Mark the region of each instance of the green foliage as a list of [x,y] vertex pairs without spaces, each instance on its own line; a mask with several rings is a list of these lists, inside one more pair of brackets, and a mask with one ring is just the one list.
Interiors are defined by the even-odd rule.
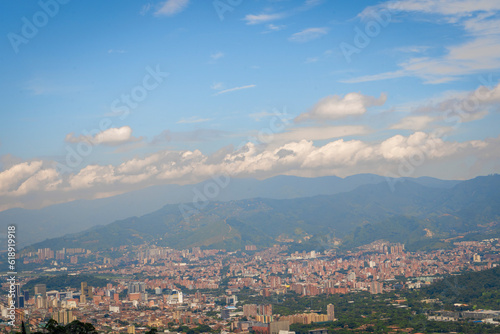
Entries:
[[174,330],[178,332],[180,333],[185,332],[187,332],[189,329],[189,327],[184,325],[182,325],[180,326]]
[[97,334],[97,332],[92,324],[80,322],[81,321],[75,320],[65,326],[59,325],[54,319],[50,319],[45,326],[45,330],[50,334]]
[[421,289],[420,294],[433,299],[437,298],[447,305],[448,308],[453,309],[453,303],[463,303],[476,306],[478,308],[483,309],[500,310],[500,266],[492,269],[478,272],[469,272],[455,276],[451,275],[440,281],[436,282],[430,286]]
[[402,242],[408,245],[421,240],[426,234],[424,230],[427,226],[416,218],[403,216],[396,216],[375,224],[367,224],[356,228],[352,234],[345,238],[343,248],[348,249],[360,246],[381,239],[391,242]]

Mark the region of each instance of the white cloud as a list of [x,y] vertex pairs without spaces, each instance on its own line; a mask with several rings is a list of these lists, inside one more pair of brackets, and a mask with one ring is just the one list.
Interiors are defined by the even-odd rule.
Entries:
[[219,51],[219,52],[214,53],[210,55],[211,61],[212,62],[214,62],[224,57],[224,53]]
[[493,37],[483,37],[472,40],[456,46],[447,47],[447,51],[445,55],[433,58],[427,57],[411,58],[406,61],[399,64],[400,69],[395,71],[359,77],[341,81],[348,83],[356,83],[383,80],[408,76],[412,76],[420,78],[426,83],[431,84],[438,84],[457,80],[459,76],[467,75],[494,70],[500,68],[500,36]]
[[[462,168],[457,169],[451,174],[454,165],[453,161],[461,161],[469,156],[485,164],[500,159],[500,138],[459,142],[446,141],[432,134],[421,132],[416,132],[408,136],[397,135],[378,141],[369,141],[337,139],[320,146],[314,145],[313,140],[294,140],[275,145],[257,145],[249,143],[236,150],[228,150],[208,156],[197,150],[189,151],[178,151],[166,150],[154,153],[141,158],[134,158],[117,165],[88,165],[75,174],[61,175],[53,168],[44,168],[41,161],[20,163],[0,173],[0,198],[2,210],[14,206],[35,207],[77,199],[88,199],[109,196],[153,185],[172,183],[181,184],[200,182],[218,174],[226,173],[234,177],[250,177],[265,178],[277,175],[317,176],[332,175],[344,176],[367,172],[385,175],[390,172],[398,175],[401,164],[408,161],[418,161],[417,167],[437,164],[448,163],[445,173],[449,178],[468,175],[468,171]],[[330,137],[328,133],[348,131],[348,128],[326,127],[322,130],[310,128],[297,129],[289,132],[298,136],[303,135],[318,139],[323,135],[314,133],[324,131],[324,138]],[[444,169],[434,168],[437,173]],[[414,177],[420,174],[416,171]]]
[[100,186],[101,185],[111,185],[119,180],[119,176],[115,174],[115,168],[110,165],[105,166],[93,165],[89,165],[79,171],[79,173],[69,178],[69,183],[70,187],[66,190],[76,190]]
[[41,161],[34,161],[30,162],[25,162],[17,164],[6,170],[0,173],[0,194],[4,194],[7,193],[15,188],[16,189],[22,181],[24,181],[39,171],[42,166],[43,162]]
[[347,79],[339,80],[340,82],[345,83],[357,83],[375,81],[391,79],[407,76],[409,75],[404,71],[400,70],[397,71],[391,72],[387,72],[373,75],[369,75]]
[[265,23],[276,20],[281,19],[285,17],[285,14],[281,13],[278,13],[274,14],[260,14],[256,15],[250,14],[246,15],[244,19],[248,25],[253,25]]
[[321,147],[313,149],[308,155],[301,166],[308,168],[324,168],[328,166],[334,167],[339,165],[348,166],[352,166],[366,159],[374,158],[374,149],[362,142],[358,140],[345,141],[342,139],[329,143]]
[[363,115],[367,110],[367,108],[374,106],[380,106],[385,103],[387,98],[385,94],[381,94],[379,98],[363,95],[359,93],[350,93],[342,97],[336,95],[323,98],[309,111],[298,116],[295,120],[296,122],[300,122],[308,120],[332,120],[352,116]]
[[325,28],[308,28],[296,33],[295,33],[289,37],[289,40],[293,42],[297,42],[302,43],[317,39],[327,34],[329,29]]
[[495,87],[491,88],[491,89],[485,86],[481,86],[473,92],[468,96],[468,100],[476,99],[481,103],[487,104],[491,104],[500,103],[500,83],[498,83]]
[[443,17],[446,23],[461,26],[465,32],[466,40],[450,46],[446,46],[444,54],[434,57],[414,57],[400,63],[398,70],[344,80],[342,82],[354,83],[383,80],[401,77],[410,76],[421,78],[427,84],[438,84],[456,80],[461,76],[500,69],[500,20],[497,13],[500,9],[500,2],[493,0],[484,0],[480,1],[464,0],[460,1],[454,0],[435,1],[431,0],[408,0],[406,1],[391,1],[375,6],[367,7],[359,16],[363,18],[368,16],[375,11],[388,10],[392,12],[406,12],[439,15]]
[[151,165],[158,162],[162,157],[162,153],[157,153],[149,156],[143,159],[134,158],[130,160],[123,163],[116,168],[116,171],[121,174],[133,174],[140,173],[142,170]]
[[67,142],[73,143],[86,142],[90,143],[94,145],[104,145],[113,146],[142,140],[142,138],[137,138],[132,135],[132,129],[128,126],[124,126],[120,128],[111,128],[98,133],[94,135],[82,135],[75,137],[73,133],[67,134],[65,140]]
[[434,118],[426,115],[422,115],[424,116],[409,116],[402,119],[397,123],[391,126],[390,125],[390,129],[403,129],[416,131],[421,130],[425,130],[428,126],[429,124],[435,120]]
[[408,110],[409,114],[390,126],[389,129],[396,129],[418,131],[427,131],[434,129],[433,131],[439,131],[443,134],[447,133],[456,129],[460,124],[480,120],[484,118],[491,112],[497,112],[500,101],[500,83],[493,87],[481,86],[472,91],[453,91],[445,92],[434,98],[422,101],[403,108]]
[[162,5],[155,13],[155,15],[173,16],[181,12],[186,9],[189,3],[189,0],[166,0]]
[[390,160],[415,159],[430,159],[441,158],[453,155],[465,149],[480,149],[487,146],[486,142],[474,141],[460,143],[456,142],[446,142],[441,138],[422,132],[416,132],[407,137],[400,135],[394,136],[382,142],[378,148],[379,154],[385,159]]
[[[233,177],[248,177],[265,178],[277,175],[291,175],[313,177],[328,175],[345,176],[360,173],[373,173],[382,175],[417,176],[425,175],[446,178],[463,178],[494,172],[500,158],[500,137],[458,142],[445,139],[449,129],[444,126],[438,127],[431,133],[428,128],[431,123],[436,126],[443,122],[449,111],[455,112],[465,122],[484,117],[484,113],[490,112],[500,104],[500,84],[491,87],[491,81],[470,92],[448,92],[414,110],[409,114],[390,128],[416,131],[406,137],[400,134],[381,139],[361,140],[362,136],[373,132],[369,127],[352,125],[334,126],[299,126],[284,128],[278,133],[266,134],[266,140],[259,139],[258,144],[248,143],[237,149],[227,147],[209,156],[198,150],[165,150],[128,160],[118,165],[88,165],[73,174],[61,174],[47,161],[24,162],[3,157],[8,168],[0,173],[0,210],[16,207],[34,208],[77,199],[90,199],[110,196],[154,185],[173,183],[179,184],[196,183],[218,174],[227,173]],[[319,101],[308,113],[302,114],[298,118],[318,120],[333,120],[353,115],[363,115],[369,107],[384,104],[387,97],[382,93],[378,98],[355,93],[351,93],[344,96],[329,96]],[[198,142],[216,139],[228,134],[210,130],[199,130],[186,133],[176,133],[168,131],[161,134],[166,141]],[[114,128],[91,136],[69,137],[69,141],[89,140],[107,145],[132,139],[131,129],[124,131]],[[275,116],[276,114],[265,111],[248,115],[256,119]],[[179,122],[184,123],[196,123],[210,120],[194,116]],[[477,161],[472,167],[461,164],[464,160]],[[327,141],[322,146],[317,141]],[[357,139],[346,139],[353,136]]]
[[224,89],[224,84],[221,82],[215,82],[211,85],[211,89],[216,90],[220,90]]
[[500,3],[495,0],[442,0],[438,1],[432,0],[404,0],[400,1],[388,1],[379,5],[367,7],[359,16],[367,16],[375,10],[386,9],[394,12],[398,11],[419,12],[429,14],[438,14],[446,16],[453,22],[462,17],[469,17],[471,14],[479,12],[488,12],[500,10]]
[[418,117],[423,114],[430,115],[434,115],[435,120],[447,121],[449,123],[451,121],[460,123],[464,123],[482,119],[492,111],[498,109],[497,104],[500,103],[500,84],[495,85],[492,89],[485,86],[479,86],[476,90],[468,92],[457,92],[446,94],[441,98],[436,101],[431,101],[416,108],[412,113]]
[[232,88],[220,91],[213,95],[218,95],[227,93],[240,90],[252,88],[256,87],[256,85],[252,84],[250,85],[249,85],[237,87]]
[[53,168],[47,168],[39,171],[35,174],[22,183],[15,192],[11,193],[17,196],[25,195],[31,192],[43,190],[44,191],[52,191],[56,190],[58,186],[62,183],[59,173]]
[[43,161],[33,161],[31,162],[25,162],[17,164],[7,170],[0,173],[0,196],[15,197],[26,195],[33,192],[40,191],[48,192],[56,189],[62,182],[58,173],[54,168],[43,168]]
[[[245,16],[243,20],[246,21],[246,25],[254,25],[266,23],[277,20],[296,15],[309,10],[323,3],[325,0],[306,0],[303,4],[299,6],[283,12],[277,13],[265,13],[254,15],[256,14],[249,14]],[[270,25],[268,27],[269,30],[267,32],[271,31],[279,27]],[[283,27],[285,26],[281,26],[279,30]]]
[[268,24],[267,27],[269,31],[278,31],[282,30],[287,26],[283,25],[280,25]]

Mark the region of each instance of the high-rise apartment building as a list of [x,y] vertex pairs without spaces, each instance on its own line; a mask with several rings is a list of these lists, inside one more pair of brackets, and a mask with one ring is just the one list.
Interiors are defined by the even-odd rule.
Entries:
[[257,310],[258,315],[268,316],[272,316],[272,304],[264,304],[262,305],[258,305]]
[[81,291],[80,302],[82,303],[86,303],[87,301],[91,301],[93,300],[93,296],[92,287],[88,286],[87,283],[88,282],[81,282]]
[[35,302],[36,308],[40,308],[42,309],[47,307],[46,284],[36,284],[34,287],[35,298]]
[[327,307],[327,313],[328,321],[333,321],[335,320],[335,316],[334,305],[332,304],[328,304]]
[[370,293],[373,294],[379,294],[383,292],[383,284],[381,282],[373,281],[370,285]]
[[281,286],[281,278],[277,276],[271,276],[270,279],[270,284],[273,289],[277,288]]
[[71,310],[59,310],[61,311],[53,312],[52,315],[52,319],[53,319],[59,323],[57,324],[65,325],[70,323],[76,319],[73,315],[73,314]]

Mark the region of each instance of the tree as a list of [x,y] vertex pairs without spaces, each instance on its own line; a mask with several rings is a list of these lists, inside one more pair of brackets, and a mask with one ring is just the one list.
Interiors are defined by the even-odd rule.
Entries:
[[61,326],[59,326],[57,321],[53,319],[51,319],[46,323],[45,328],[48,332],[50,334],[55,333],[59,333],[61,332],[60,329]]
[[74,321],[67,325],[66,325],[65,329],[65,333],[78,334],[97,334],[97,332],[92,324],[88,323],[84,323],[77,320],[74,320]]
[[57,323],[54,319],[50,319],[46,324],[45,328],[49,334],[97,334],[97,332],[92,324],[88,323],[84,323],[77,320],[75,320],[66,326],[62,326]]

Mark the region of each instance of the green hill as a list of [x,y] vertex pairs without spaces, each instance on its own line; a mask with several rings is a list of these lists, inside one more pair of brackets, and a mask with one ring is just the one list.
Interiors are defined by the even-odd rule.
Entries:
[[265,247],[276,243],[279,236],[299,240],[311,235],[332,236],[343,239],[346,246],[353,247],[380,239],[410,244],[417,248],[439,245],[441,239],[465,234],[490,235],[500,232],[500,175],[493,175],[462,182],[450,189],[430,187],[407,180],[398,182],[391,187],[386,183],[365,185],[349,192],[333,195],[281,200],[260,198],[226,202],[210,202],[201,210],[185,210],[182,205],[167,205],[159,210],[140,217],[133,217],[78,233],[33,244],[32,249],[48,247],[55,249],[66,247],[82,247],[93,250],[106,249],[123,245],[149,243],[181,249],[196,246],[215,248],[223,247],[229,250],[239,249],[249,244]]

